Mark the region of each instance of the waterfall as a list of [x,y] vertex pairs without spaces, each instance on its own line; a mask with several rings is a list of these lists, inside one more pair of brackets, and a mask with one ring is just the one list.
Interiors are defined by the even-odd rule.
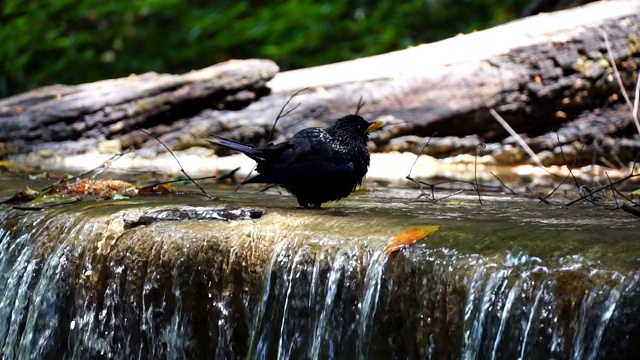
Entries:
[[35,213],[25,213],[5,208],[0,213],[0,345],[3,359],[157,359],[541,359],[581,359],[632,358],[640,352],[640,270],[610,267],[574,255],[543,259],[521,252],[501,252],[488,255],[420,244],[386,256],[383,251],[386,239],[350,237],[341,240],[308,232],[279,232],[262,227],[260,221],[199,221],[163,222],[128,228],[124,225],[133,211],[121,206],[107,206],[89,217],[80,206]]

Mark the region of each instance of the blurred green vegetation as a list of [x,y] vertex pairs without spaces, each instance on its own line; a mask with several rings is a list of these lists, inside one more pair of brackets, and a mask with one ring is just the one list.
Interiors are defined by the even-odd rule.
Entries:
[[141,0],[112,1],[54,0],[3,0],[0,18],[0,98],[36,87],[56,83],[75,84],[151,71],[178,73],[200,68],[233,58],[267,58],[276,61],[283,70],[307,67],[382,53],[489,27],[517,18],[531,0],[410,0],[405,2],[384,0],[358,0],[327,2],[292,0],[274,2],[221,0],[217,1]]

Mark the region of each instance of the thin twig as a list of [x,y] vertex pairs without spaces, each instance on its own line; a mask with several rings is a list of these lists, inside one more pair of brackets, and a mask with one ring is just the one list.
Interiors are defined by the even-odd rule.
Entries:
[[235,177],[235,173],[240,170],[240,167],[238,167],[234,169],[221,176],[216,178],[217,182],[221,182],[228,179],[232,181],[234,183],[236,183]]
[[615,205],[616,203],[616,208],[620,208],[620,205],[618,204],[618,200],[616,195],[617,191],[617,189],[612,185],[612,181],[608,173],[608,172],[605,171],[605,174],[608,180],[610,185],[610,189],[612,193],[614,199]]
[[436,203],[438,202],[449,198],[464,192],[467,191],[473,191],[475,190],[460,189],[450,194],[444,195],[443,197],[436,199],[432,192],[431,197],[432,198],[427,197],[430,195],[426,194],[422,194],[418,196],[415,200],[416,201],[420,199],[421,197],[425,197],[427,198],[427,202],[432,203]]
[[501,184],[502,186],[508,190],[514,195],[519,195],[515,192],[509,187],[495,174],[491,171],[490,170],[490,174],[494,176]]
[[265,192],[270,189],[279,185],[275,184],[270,184],[266,186],[259,191],[260,192]]
[[293,98],[302,92],[308,89],[308,87],[299,90],[292,95],[288,99],[280,110],[272,126],[267,138],[267,144],[271,143],[272,138],[275,130],[275,128],[278,122],[281,118],[285,117],[297,108],[301,104],[298,104],[292,109],[283,114],[284,111],[287,106],[292,100]]
[[461,189],[455,192],[444,196],[438,199],[434,199],[433,203],[452,197],[461,193],[465,191],[464,189]]
[[[418,180],[417,182],[421,183],[422,185],[434,188],[444,184],[448,184],[459,183],[472,186],[470,190],[464,189],[466,191],[475,191],[475,183],[473,182],[461,180],[446,180],[437,182],[433,184]],[[485,192],[491,190],[493,191],[498,192],[501,190],[501,187],[490,185],[481,184],[477,184],[479,188],[483,188]],[[444,190],[452,190],[454,189],[448,188],[441,188]]]
[[550,203],[548,200],[568,179],[570,175],[574,179],[574,183],[578,188],[580,187],[579,182],[573,172],[573,169],[581,152],[585,145],[583,142],[580,150],[574,159],[573,165],[569,166],[566,158],[560,141],[559,134],[556,132],[558,143],[565,166],[568,168],[569,172],[555,188],[544,197],[538,197],[539,201],[549,205]]
[[[624,199],[633,204],[636,206],[640,206],[638,204],[626,195],[619,191],[615,186],[616,183],[612,182],[610,178],[609,180],[609,186],[611,190],[615,193],[616,193]],[[632,178],[638,176],[640,176],[640,174],[633,175],[633,171],[627,178]],[[604,172],[608,179],[609,177],[608,172]]]
[[[420,152],[416,157],[410,168],[408,175],[405,178],[417,184],[421,192],[421,194],[425,194],[424,190],[422,187],[421,182],[417,181],[411,177],[411,173],[413,169],[419,158],[422,154],[430,142],[433,137],[438,133],[436,132],[430,136],[426,143],[423,147]],[[432,190],[432,195],[433,193],[433,188]]]
[[579,184],[577,180],[572,172],[572,170],[575,166],[576,163],[586,144],[586,142],[583,142],[579,151],[574,159],[574,161],[570,168],[568,167],[570,170],[570,174],[566,175],[558,185],[550,192],[543,198],[538,197],[540,201],[550,205],[550,203],[547,199],[552,196],[568,179],[570,175],[574,177],[575,184],[579,187]]
[[[414,179],[408,175],[404,178],[414,183],[418,186],[421,193],[419,196],[419,197],[423,195],[427,195],[427,194],[424,190],[422,186],[421,182]],[[432,192],[433,194],[433,190],[432,188]]]
[[477,166],[478,148],[480,147],[484,148],[487,146],[483,143],[481,143],[476,146],[475,150],[474,163],[474,187],[477,193],[479,202],[482,207],[482,199],[478,185],[477,170]]
[[248,179],[250,177],[257,167],[257,164],[254,164],[254,165],[247,175],[245,177],[243,181],[237,184],[237,185],[234,190],[234,192],[238,191],[239,189]]
[[511,127],[494,109],[490,109],[489,111],[496,121],[498,121],[509,134],[514,137],[523,149],[529,154],[532,159],[539,167],[544,168],[544,166],[538,157],[525,142],[520,135],[517,134]]
[[601,163],[610,168],[614,169],[617,167],[607,159],[601,156],[599,159],[600,162],[601,160]]
[[629,197],[621,192],[612,184],[611,186],[614,191],[621,197],[630,203],[631,203],[635,206],[640,206],[640,204],[639,204]]
[[[564,151],[563,151],[560,139],[558,132],[555,132],[557,137],[558,145],[565,165],[568,167],[569,173],[572,177],[576,186],[579,186],[579,182],[574,173],[573,172],[573,168],[576,164],[577,156],[574,160],[574,162],[571,167],[568,166],[568,162],[565,155]],[[583,142],[582,147],[584,147],[584,143]]]
[[362,96],[360,96],[355,113],[357,115],[362,108],[364,107],[365,103]]
[[640,122],[638,118],[638,110],[640,95],[640,75],[638,75],[637,81],[636,83],[634,96],[635,96],[634,100],[634,104],[632,112],[632,115],[637,128],[640,134]]
[[[183,180],[185,179],[176,179],[172,180],[169,180],[150,184],[144,186],[156,186],[170,184],[176,183],[185,181]],[[214,179],[221,180],[215,176],[211,175],[212,176],[198,177],[189,179],[190,181],[197,180],[205,180]]]
[[428,145],[433,136],[434,135],[430,136],[427,142],[422,148],[419,153],[414,160],[407,176],[405,177],[407,178],[411,177],[411,173],[413,169],[419,158],[422,154]]
[[640,133],[640,123],[638,119],[638,98],[640,94],[640,76],[638,76],[638,82],[636,83],[634,104],[632,104],[626,91],[616,64],[614,59],[613,54],[608,38],[607,32],[601,28],[601,32],[604,39],[608,54],[609,55],[609,59],[613,69],[615,77],[623,97],[629,108],[632,113],[632,117],[639,133]]
[[80,197],[76,197],[69,201],[68,201],[49,204],[45,204],[37,206],[22,206],[18,205],[12,207],[16,210],[27,211],[40,211],[51,208],[56,207],[64,206],[76,203],[82,200]]
[[626,168],[627,166],[619,157],[617,154],[613,153],[611,154],[610,154],[618,165],[618,167],[622,169],[622,168]]
[[585,199],[594,194],[602,190],[610,187],[625,181],[632,178],[640,176],[640,174],[636,174],[634,175],[629,175],[621,179],[617,180],[613,182],[608,185],[599,187],[592,189],[589,193],[585,194],[579,198],[570,202],[564,205],[568,206],[572,205],[580,201]]
[[82,178],[91,174],[90,178],[92,179],[101,174],[109,168],[113,162],[118,160],[120,158],[130,152],[126,151],[128,152],[114,154],[110,158],[106,160],[100,165],[92,169],[78,175],[74,176],[70,178],[61,180],[60,183],[69,182],[76,179]]
[[155,136],[151,134],[143,129],[139,128],[136,129],[140,131],[159,142],[169,153],[180,167],[180,170],[187,178],[189,180],[202,192],[203,196],[204,196],[209,199],[213,198],[191,177],[184,169],[182,165],[172,151],[160,140]]

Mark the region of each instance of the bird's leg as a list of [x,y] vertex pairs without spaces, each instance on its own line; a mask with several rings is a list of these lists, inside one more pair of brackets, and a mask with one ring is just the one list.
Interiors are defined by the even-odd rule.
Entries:
[[321,203],[310,203],[304,199],[298,198],[297,197],[298,204],[303,207],[307,209],[321,209]]
[[298,204],[303,207],[308,209],[309,207],[309,203],[302,199],[298,197],[297,200]]

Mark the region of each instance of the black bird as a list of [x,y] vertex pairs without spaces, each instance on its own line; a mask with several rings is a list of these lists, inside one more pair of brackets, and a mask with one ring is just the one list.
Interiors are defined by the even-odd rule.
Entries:
[[325,202],[335,201],[346,197],[360,185],[368,170],[370,157],[367,147],[368,133],[383,125],[382,121],[369,122],[358,115],[347,115],[337,120],[335,124],[327,128],[307,128],[296,133],[289,141],[264,147],[255,147],[216,136],[209,142],[241,152],[257,162],[257,174],[243,183],[265,183],[281,185],[296,197],[299,204],[305,207],[318,207]]

